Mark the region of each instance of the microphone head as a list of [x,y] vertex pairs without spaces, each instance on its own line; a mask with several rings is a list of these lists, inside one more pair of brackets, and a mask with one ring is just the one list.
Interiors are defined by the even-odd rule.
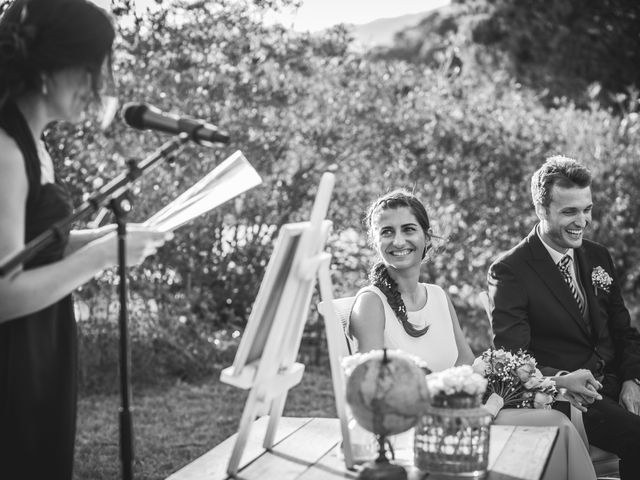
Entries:
[[188,133],[190,138],[200,144],[210,146],[215,143],[225,143],[229,142],[229,135],[219,131],[216,126],[207,123],[203,121],[186,116],[180,117],[174,114],[164,113],[157,108],[148,104],[131,102],[124,105],[121,112],[121,117],[126,124],[131,127],[142,130],[154,130],[176,135],[182,133]]
[[134,128],[141,129],[145,129],[143,122],[143,116],[150,108],[145,104],[131,102],[124,105],[121,112],[121,117],[126,124]]

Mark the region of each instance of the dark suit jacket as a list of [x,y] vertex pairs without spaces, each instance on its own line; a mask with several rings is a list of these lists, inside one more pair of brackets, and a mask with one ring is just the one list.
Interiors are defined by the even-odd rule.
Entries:
[[[491,265],[488,276],[489,294],[492,301],[492,323],[495,347],[516,351],[521,348],[532,354],[538,362],[540,370],[546,375],[553,375],[559,370],[589,369],[604,384],[603,393],[617,399],[622,381],[640,377],[640,335],[630,324],[630,316],[621,295],[619,281],[610,255],[604,246],[587,240],[574,253],[589,310],[591,333],[589,332],[568,286],[564,281],[559,270],[537,235],[535,229],[515,247],[502,255]],[[599,288],[596,294],[591,278],[592,270],[599,265],[614,279],[608,293]]]

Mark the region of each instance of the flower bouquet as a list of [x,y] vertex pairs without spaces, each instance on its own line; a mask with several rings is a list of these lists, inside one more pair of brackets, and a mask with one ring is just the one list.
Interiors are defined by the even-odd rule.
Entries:
[[503,407],[512,408],[550,408],[558,393],[554,381],[544,376],[536,366],[536,361],[534,357],[520,350],[516,354],[500,349],[488,349],[474,361],[473,370],[485,377],[488,383],[483,399],[484,402],[493,394],[500,396],[504,403]]

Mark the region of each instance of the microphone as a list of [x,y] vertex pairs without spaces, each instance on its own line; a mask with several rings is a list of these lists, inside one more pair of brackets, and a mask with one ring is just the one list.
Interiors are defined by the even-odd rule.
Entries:
[[150,129],[172,134],[188,133],[191,139],[202,145],[217,143],[228,143],[230,139],[228,135],[219,131],[216,126],[204,121],[185,116],[181,117],[177,115],[165,113],[155,107],[141,103],[128,103],[123,106],[121,115],[125,123],[131,127],[143,130]]

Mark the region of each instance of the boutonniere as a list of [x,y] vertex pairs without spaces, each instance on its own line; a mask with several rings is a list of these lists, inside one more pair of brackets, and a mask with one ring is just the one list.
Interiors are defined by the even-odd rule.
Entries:
[[600,289],[606,293],[610,293],[610,287],[613,281],[612,277],[608,274],[606,270],[600,266],[595,266],[592,271],[591,278],[594,289],[595,294],[598,295],[598,289]]

